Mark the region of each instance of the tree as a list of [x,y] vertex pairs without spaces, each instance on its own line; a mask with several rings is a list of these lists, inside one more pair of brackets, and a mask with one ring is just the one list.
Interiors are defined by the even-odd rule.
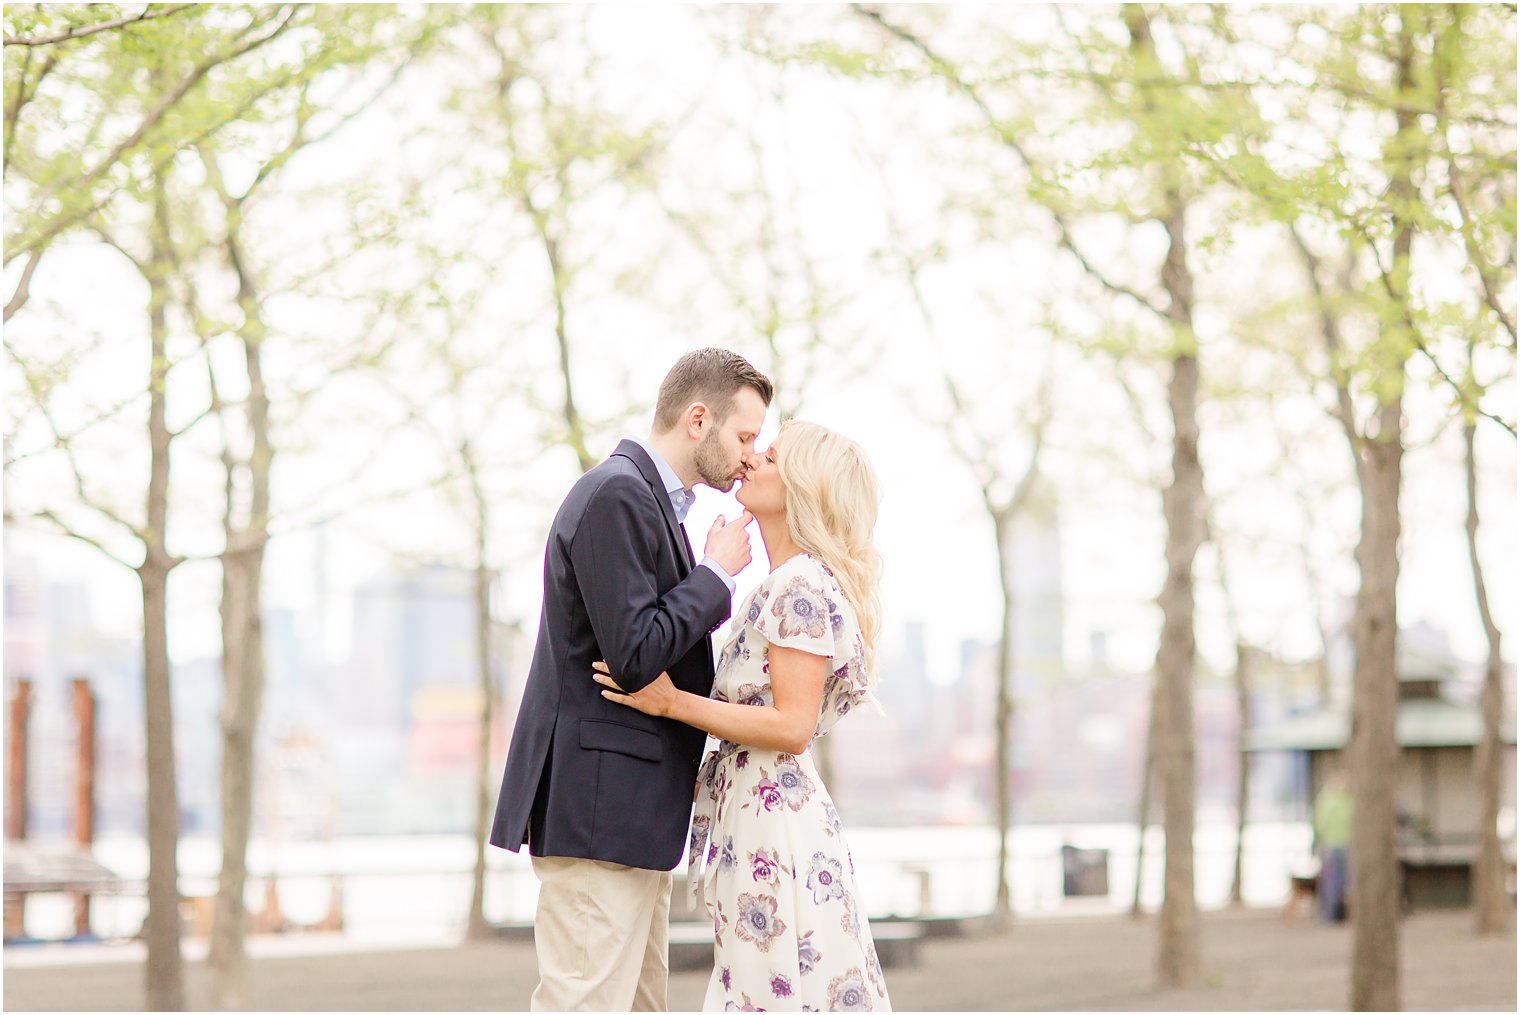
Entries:
[[[1431,59],[1436,121],[1436,147],[1446,172],[1446,191],[1457,214],[1455,224],[1470,273],[1476,277],[1483,307],[1503,330],[1497,343],[1506,346],[1513,365],[1517,329],[1512,311],[1516,245],[1513,128],[1494,137],[1475,136],[1461,123],[1474,111],[1474,71],[1492,73],[1512,101],[1514,94],[1513,63],[1507,59],[1508,39],[1504,39],[1501,53],[1488,49],[1505,36],[1513,38],[1513,19],[1508,33],[1492,32],[1487,25],[1468,31],[1469,11],[1455,4],[1448,9],[1449,21],[1436,27]],[[1467,500],[1465,528],[1476,603],[1488,648],[1480,701],[1484,729],[1474,757],[1480,798],[1477,851],[1471,874],[1476,932],[1483,934],[1500,933],[1513,925],[1498,827],[1504,785],[1502,728],[1505,708],[1502,674],[1501,632],[1490,609],[1487,584],[1479,556],[1478,467],[1476,449],[1479,414],[1467,398],[1462,408],[1463,455]],[[1494,343],[1476,338],[1488,330],[1479,315],[1476,334],[1467,344],[1467,365],[1460,382],[1464,391],[1481,392],[1476,360]],[[1466,145],[1453,140],[1458,133],[1465,135]]]
[[[205,414],[172,431],[168,421],[170,375],[179,360],[170,359],[174,268],[177,258],[171,191],[176,156],[195,140],[208,138],[236,119],[239,110],[201,100],[207,76],[277,38],[289,27],[297,9],[284,6],[247,6],[132,20],[131,28],[84,20],[50,36],[36,33],[42,22],[6,23],[9,37],[51,40],[45,61],[32,74],[32,45],[17,66],[6,118],[5,177],[8,206],[27,210],[9,217],[7,263],[25,255],[28,260],[7,307],[7,319],[25,305],[39,260],[55,238],[86,226],[96,231],[134,266],[146,284],[149,373],[146,389],[149,458],[145,511],[140,523],[126,519],[88,490],[69,436],[50,424],[52,446],[63,453],[75,475],[76,503],[111,521],[116,542],[124,535],[137,544],[142,563],[134,565],[143,590],[145,719],[146,723],[149,845],[147,1007],[177,1011],[184,1002],[179,936],[177,865],[178,815],[167,637],[168,574],[186,558],[169,550],[170,445]],[[83,523],[66,520],[62,510],[44,506],[33,513],[127,564]],[[67,105],[87,114],[63,119],[79,137],[58,136],[54,127],[58,111]],[[30,382],[44,418],[46,392]],[[104,414],[106,418],[136,400],[131,398]],[[19,357],[13,357],[25,373],[33,369]],[[19,457],[7,461],[9,473],[20,463]]]
[[[558,44],[570,44],[574,27],[557,11],[481,7],[471,14],[470,24],[494,68],[484,90],[474,81],[457,92],[459,104],[476,112],[487,139],[486,151],[509,158],[506,170],[476,181],[493,201],[506,201],[529,227],[540,249],[552,303],[558,391],[556,441],[572,450],[582,473],[598,462],[588,443],[588,430],[598,423],[588,420],[576,398],[576,359],[571,314],[578,277],[596,261],[598,244],[578,231],[582,217],[600,196],[642,189],[648,165],[664,143],[660,124],[629,129],[597,93],[594,75],[575,81],[541,56],[547,40],[559,35]],[[620,406],[601,416],[621,417]]]
[[[168,640],[169,576],[187,557],[170,550],[171,444],[184,432],[169,427],[170,375],[175,364],[169,356],[172,264],[173,260],[167,192],[161,180],[150,189],[152,219],[147,230],[146,253],[126,254],[147,286],[146,408],[147,470],[142,490],[144,505],[136,520],[91,486],[77,452],[86,426],[65,432],[49,406],[68,370],[68,352],[52,363],[18,351],[16,341],[6,342],[11,361],[24,377],[34,410],[46,425],[45,445],[15,451],[7,461],[7,476],[14,479],[25,461],[61,457],[72,477],[74,496],[67,505],[39,505],[18,510],[25,497],[8,496],[7,521],[31,519],[96,548],[109,559],[134,572],[140,584],[143,624],[144,735],[146,750],[148,874],[147,889],[148,910],[143,933],[147,945],[146,1003],[153,1010],[176,1011],[184,1007],[176,851],[179,829]],[[131,554],[116,548],[130,545]]]
[[891,212],[886,213],[893,250],[889,254],[899,263],[948,401],[948,411],[935,422],[973,476],[992,527],[997,554],[1000,597],[1000,614],[994,711],[994,822],[999,836],[993,913],[996,920],[1006,924],[1013,914],[1008,874],[1011,864],[1010,838],[1013,800],[1011,781],[1016,651],[1015,531],[1020,514],[1027,510],[1040,476],[1040,463],[1053,413],[1051,355],[1026,409],[1020,411],[1015,400],[982,423],[952,368],[922,277],[928,262],[924,255],[912,249]]
[[[1191,692],[1195,651],[1193,631],[1193,561],[1202,538],[1203,473],[1198,455],[1198,344],[1193,328],[1194,281],[1188,262],[1187,214],[1193,185],[1173,157],[1179,142],[1179,123],[1205,121],[1204,106],[1180,97],[1152,39],[1152,16],[1140,5],[1127,5],[1123,14],[1128,43],[1119,49],[1095,33],[1078,44],[1089,75],[1107,86],[1082,114],[1121,118],[1134,126],[1122,151],[1093,159],[1100,181],[1107,166],[1139,167],[1138,181],[1126,176],[1132,196],[1108,199],[1108,210],[1123,208],[1130,223],[1160,225],[1168,241],[1155,283],[1164,301],[1118,280],[1086,254],[1076,236],[1070,199],[1045,182],[1052,178],[1052,158],[1036,156],[1030,143],[1037,133],[1022,122],[994,112],[982,83],[969,70],[948,60],[922,38],[874,9],[855,4],[855,9],[923,56],[930,72],[971,103],[985,124],[1031,178],[1028,194],[1048,213],[1060,246],[1109,292],[1133,302],[1161,323],[1170,336],[1168,402],[1173,420],[1171,480],[1161,493],[1167,528],[1167,576],[1158,599],[1164,618],[1157,658],[1159,724],[1155,741],[1163,788],[1167,858],[1157,966],[1159,980],[1170,986],[1195,982],[1199,976],[1199,936],[1193,884],[1194,759]],[[1098,53],[1111,62],[1102,72],[1092,70]]]
[[[1471,145],[1467,160],[1498,168],[1496,191],[1513,195],[1513,167],[1503,170],[1505,146],[1513,153],[1513,133],[1493,124],[1488,109],[1493,67],[1502,67],[1450,9],[1435,6],[1309,14],[1290,23],[1311,26],[1326,43],[1302,54],[1323,87],[1337,95],[1338,105],[1330,108],[1281,86],[1271,89],[1286,108],[1281,119],[1266,117],[1245,98],[1237,109],[1233,142],[1201,153],[1286,228],[1309,280],[1335,413],[1349,445],[1362,498],[1361,534],[1355,553],[1362,581],[1354,616],[1353,738],[1349,752],[1357,811],[1352,852],[1354,933],[1351,1007],[1360,1010],[1391,1010],[1400,1006],[1398,870],[1394,804],[1398,548],[1401,528],[1398,508],[1405,440],[1403,410],[1412,362],[1421,362],[1466,412],[1491,419],[1513,434],[1514,425],[1483,406],[1487,385],[1473,376],[1464,385],[1444,361],[1440,344],[1447,335],[1469,336],[1474,315],[1486,312],[1465,298],[1443,301],[1422,289],[1417,256],[1455,241],[1467,250],[1480,284],[1482,307],[1494,310],[1488,295],[1498,281],[1460,185],[1465,175],[1450,162],[1443,182],[1440,167],[1449,151],[1425,125],[1460,120]],[[1278,131],[1299,131],[1312,122],[1322,161],[1288,167],[1276,160],[1272,142]],[[1381,148],[1374,156],[1356,149],[1371,123]],[[1470,64],[1441,57],[1461,49],[1481,57]],[[1512,365],[1513,336],[1496,345]],[[1491,241],[1504,236],[1500,226],[1485,235]],[[1513,71],[1499,71],[1512,90]]]
[[[461,554],[475,575],[477,664],[479,668],[478,765],[475,792],[475,848],[467,933],[482,938],[493,932],[484,912],[488,835],[499,771],[490,769],[500,659],[492,590],[502,579],[500,536],[492,511],[503,498],[503,477],[518,474],[546,449],[568,449],[582,473],[597,463],[596,439],[649,407],[600,402],[593,413],[581,408],[578,379],[585,368],[618,369],[617,357],[590,358],[575,323],[577,313],[593,309],[597,287],[613,273],[602,260],[607,221],[596,217],[609,204],[622,208],[648,184],[647,169],[667,139],[661,123],[637,127],[598,92],[595,53],[577,31],[579,13],[509,6],[462,9],[440,47],[447,84],[446,108],[466,130],[435,124],[442,157],[415,189],[440,201],[464,194],[474,209],[467,236],[451,224],[448,235],[418,235],[408,240],[425,301],[413,310],[411,328],[421,333],[404,390],[387,381],[394,397],[448,465],[437,481],[451,508],[469,527],[471,546]],[[503,346],[512,349],[513,370],[502,368]],[[464,133],[477,142],[462,150],[455,143]],[[513,421],[529,423],[528,433],[508,429]]]
[[[223,74],[214,82],[218,101],[247,108],[243,127],[262,121],[289,132],[257,155],[255,144],[243,143],[232,153],[212,138],[195,144],[203,172],[184,204],[186,217],[199,218],[191,232],[206,239],[204,251],[185,251],[186,261],[204,253],[213,265],[182,265],[182,286],[189,296],[187,310],[209,348],[225,329],[240,347],[242,400],[236,404],[222,397],[213,357],[207,357],[212,401],[220,426],[224,489],[221,615],[223,650],[221,825],[222,858],[208,960],[212,973],[212,1006],[220,1010],[246,1008],[250,997],[246,948],[246,854],[253,827],[255,749],[265,689],[261,596],[263,565],[272,519],[271,487],[277,448],[273,431],[273,397],[265,376],[270,340],[284,337],[267,320],[267,305],[278,294],[261,263],[266,256],[248,240],[248,221],[257,215],[258,199],[295,157],[324,141],[365,110],[391,86],[432,31],[426,18],[393,40],[385,27],[394,14],[387,8],[340,8],[310,8],[295,32],[301,42],[279,66],[234,78]],[[234,296],[226,318],[205,308],[194,276],[196,267],[230,277]],[[369,90],[357,101],[322,109],[313,100],[312,91],[329,84],[336,70]],[[394,64],[375,87],[363,83],[365,67],[382,54],[394,54]],[[229,186],[227,166],[244,173],[251,163],[253,178],[240,188]]]
[[[163,167],[195,140],[211,136],[239,117],[240,108],[188,103],[215,68],[237,61],[282,35],[301,5],[227,5],[221,10],[169,17],[199,5],[152,9],[138,17],[95,22],[71,4],[6,8],[6,49],[23,53],[6,61],[4,166],[8,209],[4,265],[27,258],[4,312],[6,322],[27,302],[34,273],[54,238],[86,224],[131,186],[129,164],[146,160]],[[131,75],[134,68],[155,74],[152,96],[140,96]],[[64,115],[60,103],[68,94],[83,100],[89,115]],[[198,61],[179,60],[175,79],[163,76],[175,52],[200,54]],[[131,105],[133,117],[123,117],[126,97],[152,99]],[[198,35],[193,49],[182,48],[191,33]]]
[[[517,379],[494,368],[500,349],[490,342],[471,341],[469,322],[477,306],[476,295],[466,293],[432,304],[424,314],[442,327],[421,345],[422,357],[413,363],[404,384],[383,380],[398,404],[407,407],[408,422],[423,431],[447,467],[438,482],[450,508],[467,526],[469,547],[466,557],[474,578],[476,664],[478,676],[477,762],[474,798],[474,856],[466,932],[470,938],[485,939],[494,933],[484,911],[487,850],[498,776],[491,764],[496,708],[499,699],[497,629],[492,600],[501,573],[492,561],[496,553],[492,505],[501,498],[502,476],[520,472],[528,464],[521,454],[506,459],[501,452],[504,411],[520,408],[527,399]],[[418,328],[429,329],[426,320],[417,322]]]
[[1479,790],[1479,820],[1477,832],[1477,855],[1472,868],[1472,893],[1476,932],[1480,934],[1500,933],[1512,927],[1514,910],[1510,902],[1498,826],[1504,786],[1504,748],[1502,726],[1505,709],[1502,670],[1501,634],[1489,605],[1488,592],[1479,553],[1478,469],[1476,452],[1477,420],[1469,411],[1462,422],[1467,504],[1465,529],[1476,600],[1488,647],[1480,703],[1484,726],[1474,759]]

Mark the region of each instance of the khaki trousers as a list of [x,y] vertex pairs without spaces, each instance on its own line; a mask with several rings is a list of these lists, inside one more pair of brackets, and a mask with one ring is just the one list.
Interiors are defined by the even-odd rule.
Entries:
[[598,860],[533,856],[531,865],[541,885],[533,933],[541,980],[530,1001],[531,1011],[667,1011],[668,927],[672,885],[671,873],[632,868]]

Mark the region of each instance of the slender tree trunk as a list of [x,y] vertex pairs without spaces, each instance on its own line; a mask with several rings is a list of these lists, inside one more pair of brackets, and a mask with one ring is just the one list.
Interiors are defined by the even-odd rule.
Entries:
[[1243,904],[1243,865],[1244,843],[1249,807],[1249,754],[1243,747],[1245,734],[1251,725],[1250,691],[1253,650],[1242,641],[1238,641],[1235,677],[1238,729],[1237,827],[1230,901],[1236,908]]
[[[1194,885],[1195,739],[1193,720],[1193,687],[1195,654],[1193,564],[1202,539],[1204,492],[1198,441],[1197,409],[1199,374],[1197,355],[1185,352],[1175,357],[1168,392],[1174,428],[1171,482],[1163,492],[1163,511],[1167,525],[1167,578],[1159,599],[1163,614],[1163,628],[1157,660],[1160,714],[1157,758],[1163,790],[1166,866],[1158,955],[1158,977],[1164,985],[1179,986],[1197,983],[1201,974],[1200,935]],[[1185,342],[1192,342],[1191,316],[1193,283],[1186,261],[1185,206],[1176,191],[1169,194],[1170,210],[1164,222],[1171,240],[1162,274],[1170,298],[1169,315]]]
[[1318,703],[1318,707],[1323,708],[1330,706],[1332,696],[1329,671],[1329,651],[1328,647],[1329,637],[1323,626],[1320,624],[1320,652],[1313,662]]
[[[1362,580],[1353,621],[1356,658],[1353,682],[1352,785],[1356,803],[1351,862],[1351,897],[1353,925],[1351,1008],[1358,1011],[1392,1011],[1401,1008],[1400,913],[1395,801],[1399,748],[1396,735],[1398,684],[1396,666],[1399,506],[1402,460],[1402,390],[1410,336],[1404,322],[1414,227],[1404,212],[1416,199],[1410,156],[1416,114],[1402,106],[1395,112],[1399,130],[1384,155],[1391,169],[1388,202],[1394,227],[1393,263],[1388,288],[1394,307],[1384,316],[1380,343],[1391,362],[1384,368],[1394,382],[1394,394],[1380,405],[1377,432],[1362,443],[1362,529],[1356,552]],[[1414,85],[1412,29],[1404,11],[1399,11],[1398,50],[1393,59],[1400,94]]]
[[1143,914],[1142,903],[1142,890],[1147,834],[1152,808],[1152,788],[1155,778],[1160,703],[1159,699],[1160,685],[1158,674],[1154,670],[1150,675],[1150,692],[1148,698],[1148,713],[1137,821],[1139,835],[1136,854],[1136,875],[1130,912],[1131,918],[1138,918]]
[[489,518],[486,502],[473,456],[466,445],[463,452],[474,496],[475,518],[475,579],[477,658],[481,700],[477,740],[478,757],[476,794],[475,853],[467,931],[469,936],[476,939],[488,937],[493,930],[484,915],[484,897],[486,873],[486,851],[492,815],[490,753],[495,697],[491,649],[492,633],[490,596],[492,575],[487,565]]
[[999,554],[999,570],[1001,586],[1002,614],[997,671],[997,689],[995,719],[995,816],[998,832],[998,856],[994,918],[999,924],[1011,920],[1012,909],[1008,870],[1011,862],[1010,841],[1012,819],[1011,754],[1011,738],[1014,707],[1012,689],[1013,672],[1015,591],[1013,584],[1013,510],[994,514],[995,533]]
[[569,282],[561,255],[559,242],[551,231],[547,213],[534,206],[529,198],[523,200],[537,224],[551,275],[555,312],[555,334],[557,342],[562,392],[562,418],[565,426],[566,442],[576,454],[582,473],[589,471],[596,463],[585,443],[584,420],[576,404],[572,376],[571,352],[567,326],[567,294]]
[[1500,734],[1503,710],[1502,660],[1500,634],[1489,606],[1486,584],[1478,553],[1479,510],[1477,500],[1477,472],[1475,450],[1476,423],[1470,420],[1464,428],[1464,457],[1468,503],[1466,523],[1467,541],[1477,603],[1489,648],[1481,697],[1483,733],[1474,758],[1480,797],[1477,855],[1472,871],[1475,929],[1478,934],[1504,933],[1513,926],[1514,911],[1506,891],[1504,863],[1497,825],[1504,787],[1504,749]]
[[[224,696],[220,719],[222,740],[221,797],[221,862],[208,957],[211,973],[212,1007],[218,1010],[239,1010],[248,1007],[249,989],[245,944],[248,917],[246,905],[246,850],[251,831],[253,784],[253,728],[247,713],[259,705],[250,699],[257,653],[252,630],[258,611],[258,585],[254,563],[247,552],[233,550],[223,556],[223,588],[221,614],[223,637]],[[229,524],[229,541],[235,543],[241,533]]]
[[177,867],[179,824],[170,668],[167,645],[167,587],[170,572],[177,562],[167,551],[167,533],[171,434],[167,423],[168,327],[169,279],[172,257],[164,181],[156,181],[149,271],[151,352],[149,394],[150,473],[146,507],[147,529],[144,535],[144,559],[138,570],[143,599],[144,707],[146,750],[148,870],[148,912],[145,925],[146,951],[146,1009],[153,1011],[180,1011],[184,1006]]
[[1200,936],[1194,891],[1193,850],[1195,795],[1195,760],[1192,689],[1194,656],[1192,564],[1200,541],[1201,471],[1197,456],[1196,402],[1198,378],[1197,358],[1186,355],[1177,357],[1169,387],[1176,432],[1173,457],[1173,480],[1162,495],[1168,530],[1167,548],[1168,574],[1160,599],[1164,623],[1156,665],[1160,684],[1157,758],[1162,788],[1166,859],[1158,957],[1158,977],[1167,986],[1196,984],[1200,976]]
[[239,281],[238,300],[243,319],[240,331],[249,390],[246,416],[252,447],[246,466],[249,488],[248,517],[239,522],[235,476],[240,471],[229,448],[223,455],[227,471],[224,531],[222,624],[224,693],[221,717],[222,747],[221,798],[222,859],[208,960],[212,973],[212,1006],[220,1010],[244,1009],[251,1002],[247,954],[246,857],[252,830],[256,742],[265,684],[261,602],[262,570],[268,534],[271,472],[274,454],[270,431],[270,402],[262,371],[266,328],[260,312],[257,290],[238,241],[242,210],[233,203],[227,215],[227,252],[229,263]]
[[[1160,685],[1157,762],[1162,789],[1166,860],[1157,957],[1157,977],[1163,986],[1193,985],[1201,978],[1200,937],[1194,883],[1195,740],[1193,722],[1193,674],[1195,657],[1193,565],[1203,535],[1205,506],[1197,421],[1199,369],[1193,324],[1194,282],[1188,265],[1183,182],[1171,165],[1159,167],[1161,211],[1155,218],[1167,230],[1168,246],[1160,281],[1169,298],[1165,316],[1173,330],[1174,350],[1167,396],[1173,422],[1172,478],[1161,494],[1166,525],[1167,576],[1158,600],[1164,617],[1156,668]],[[1159,82],[1168,75],[1157,55],[1147,12],[1140,4],[1126,4],[1123,11],[1132,57],[1141,83],[1141,106],[1148,114],[1161,115],[1144,82]]]
[[1395,732],[1398,684],[1395,666],[1398,519],[1401,455],[1399,398],[1382,409],[1383,431],[1366,446],[1363,492],[1362,531],[1356,554],[1361,573],[1361,586],[1353,622],[1356,657],[1353,686],[1352,780],[1356,811],[1353,833],[1351,883],[1353,928],[1352,1009],[1359,1011],[1391,1011],[1400,1009],[1399,873],[1395,829],[1395,782],[1399,752]]
[[[1330,675],[1328,662],[1329,656],[1330,635],[1325,622],[1321,592],[1322,584],[1319,573],[1314,561],[1314,551],[1307,534],[1297,546],[1310,605],[1312,609],[1319,650],[1317,657],[1312,662],[1318,708],[1328,707],[1331,701]],[[1300,492],[1299,499],[1303,507],[1304,520],[1309,531],[1316,528],[1314,511],[1307,496]],[[1312,260],[1308,268],[1311,274],[1316,270]]]

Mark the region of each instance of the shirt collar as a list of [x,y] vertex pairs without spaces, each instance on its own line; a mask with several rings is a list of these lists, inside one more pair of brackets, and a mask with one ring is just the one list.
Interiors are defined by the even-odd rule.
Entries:
[[684,487],[680,480],[665,458],[648,443],[636,437],[629,437],[632,441],[644,450],[654,464],[674,509],[678,522],[683,523],[695,498],[694,492],[689,488]]

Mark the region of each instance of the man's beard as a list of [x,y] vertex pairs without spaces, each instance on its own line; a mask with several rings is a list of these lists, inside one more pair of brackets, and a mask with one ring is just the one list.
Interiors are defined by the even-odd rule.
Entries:
[[721,492],[728,492],[734,486],[737,463],[732,463],[728,460],[720,443],[717,438],[718,434],[716,427],[708,430],[697,443],[694,454],[694,464],[700,478],[703,483]]

